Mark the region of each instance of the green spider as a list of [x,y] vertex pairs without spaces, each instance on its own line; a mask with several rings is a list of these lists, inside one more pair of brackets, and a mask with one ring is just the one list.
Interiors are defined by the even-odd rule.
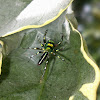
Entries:
[[[49,55],[52,55],[57,57],[63,61],[65,60],[60,57],[61,56],[56,55],[56,51],[57,52],[60,50],[55,48],[57,47],[57,46],[61,44],[63,40],[63,35],[62,37],[62,41],[60,42],[57,43],[59,44],[55,44],[55,42],[51,40],[46,41],[48,40],[46,40],[46,35],[48,30],[46,30],[44,35],[43,38],[43,44],[41,44],[41,47],[43,48],[30,48],[28,49],[40,50],[40,51],[36,53],[37,54],[31,56],[30,58],[32,58],[37,55],[41,53],[42,53],[42,55],[37,64],[40,65],[46,60],[46,65],[44,69],[44,71],[42,77],[42,79],[44,75],[49,61],[48,62],[49,58]],[[39,42],[41,43],[40,40]]]

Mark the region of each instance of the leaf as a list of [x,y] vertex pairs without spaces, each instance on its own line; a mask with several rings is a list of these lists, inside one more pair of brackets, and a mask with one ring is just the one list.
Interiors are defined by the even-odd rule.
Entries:
[[[30,100],[63,100],[86,100],[90,99],[91,100],[95,100],[96,98],[96,90],[99,84],[99,80],[100,78],[98,66],[94,63],[86,53],[84,49],[83,39],[81,35],[73,26],[69,19],[65,20],[65,9],[64,9],[60,12],[60,16],[58,13],[52,20],[50,20],[47,22],[40,25],[30,25],[30,29],[28,26],[10,32],[9,37],[8,34],[0,38],[3,41],[4,45],[2,49],[4,52],[5,50],[4,55],[2,69],[2,74],[0,78],[0,99],[3,100],[25,100],[29,99]],[[38,55],[30,59],[30,56],[35,54],[38,50],[37,51],[32,49],[26,49],[29,47],[41,47],[40,42],[39,44],[38,38],[42,43],[43,41],[43,36],[45,32],[48,28],[48,32],[46,37],[48,41],[50,38],[57,44],[61,39],[62,33],[64,37],[62,44],[58,48],[58,50],[61,46],[64,50],[58,52],[57,55],[61,56],[66,61],[63,61],[52,55],[50,57],[48,66],[44,76],[43,80],[41,80],[42,74],[44,70],[45,64],[45,62],[39,66],[37,64],[38,60],[40,59],[41,55]],[[70,33],[70,37],[69,40],[67,40],[67,39]],[[67,25],[63,25],[65,21],[67,23]],[[65,26],[70,30],[68,31]]]
[[[81,42],[79,34],[76,33],[78,32],[71,31],[70,42],[70,44],[64,44],[67,48],[71,47],[68,50],[60,52],[61,53],[60,56],[65,59],[65,62],[61,61],[61,60],[54,57],[52,57],[48,66],[48,70],[46,72],[45,76],[45,81],[41,83],[40,82],[41,77],[42,75],[43,67],[45,67],[45,63],[44,62],[41,66],[37,66],[34,61],[38,61],[40,57],[40,55],[36,58],[32,61],[27,58],[25,54],[32,52],[33,55],[36,52],[33,50],[26,50],[21,47],[22,46],[27,47],[27,43],[29,45],[32,41],[30,42],[25,43],[25,41],[31,41],[30,40],[29,36],[33,37],[36,31],[34,31],[34,32],[25,36],[24,35],[23,41],[19,47],[19,48],[16,49],[4,59],[3,64],[2,71],[0,89],[3,91],[0,91],[0,98],[1,100],[19,99],[25,100],[29,99],[39,100],[51,100],[55,99],[59,100],[71,98],[69,97],[74,94],[74,100],[81,99],[87,100],[85,96],[80,92],[79,91],[83,84],[90,83],[94,82],[95,78],[95,71],[93,67],[89,64],[87,62],[80,51]],[[33,44],[33,46],[37,46],[34,43],[35,41],[39,46],[39,42],[33,39]],[[66,38],[63,40],[66,41]]]
[[[17,16],[22,12],[20,11],[24,11],[22,10],[33,0],[6,0],[8,1],[4,0],[6,1],[0,0],[0,9],[1,7],[0,12],[0,36],[2,36],[6,34],[6,30],[10,31],[11,28],[15,28],[14,27],[14,26],[13,22],[17,23],[15,20]],[[11,24],[13,24],[12,27],[11,26]]]

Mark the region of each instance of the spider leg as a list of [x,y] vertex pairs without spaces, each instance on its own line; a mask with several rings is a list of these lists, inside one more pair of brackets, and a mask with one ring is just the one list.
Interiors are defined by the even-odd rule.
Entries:
[[[34,55],[31,55],[29,58],[32,60],[33,57],[41,53],[42,53],[44,52],[40,51],[38,52]],[[29,62],[29,61],[28,60],[28,62]]]
[[42,44],[39,38],[39,36],[36,37],[39,39],[37,39],[41,46],[44,47],[44,44]]
[[43,50],[43,48],[32,48],[30,49],[39,50]]
[[59,49],[54,50],[57,52],[61,50]]
[[60,45],[63,41],[63,36],[62,34],[61,41],[56,44],[56,46]]
[[41,51],[40,51],[35,54],[30,56],[32,56],[33,57],[41,53],[44,53]]
[[66,47],[68,48],[64,47],[62,47],[58,49],[53,50],[56,52],[62,51],[66,51],[70,49],[72,47]]
[[50,53],[52,54],[57,57],[57,58],[63,60],[61,61],[66,61],[64,59],[52,52]]
[[[58,52],[64,50],[66,48],[63,47],[64,48],[56,49],[55,52]],[[67,50],[68,49],[66,49],[66,50]]]
[[43,48],[33,48],[27,47],[29,48],[23,48],[26,49],[30,49],[39,50],[43,50]]
[[46,35],[48,30],[46,30],[44,35],[43,38],[43,43],[46,43]]
[[48,59],[47,58],[45,69],[44,67],[44,71],[42,75],[41,80],[41,82],[43,78],[47,68],[48,63],[49,63]]
[[63,60],[61,61],[66,61],[64,59],[59,56],[56,56],[57,58]]

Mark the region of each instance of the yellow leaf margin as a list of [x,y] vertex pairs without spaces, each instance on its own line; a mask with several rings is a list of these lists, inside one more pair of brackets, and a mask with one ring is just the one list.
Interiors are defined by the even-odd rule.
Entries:
[[1,74],[2,61],[3,56],[2,53],[3,49],[2,51],[3,47],[4,44],[1,40],[0,43],[2,47],[0,49],[0,76]]
[[[73,27],[72,23],[69,21],[67,17],[66,18],[70,24],[72,28],[72,30],[76,32],[80,35],[81,43],[81,49],[80,47],[81,52],[83,55],[83,56],[90,65],[94,68],[95,72],[95,79],[93,83],[91,83],[83,84],[79,91],[81,91],[85,97],[86,96],[89,100],[96,100],[96,95],[97,89],[99,85],[100,81],[100,72],[99,68],[93,60],[89,57],[85,51],[84,46],[83,39],[81,33]],[[74,95],[70,97],[69,100],[74,100]]]
[[55,15],[55,17],[51,19],[46,21],[44,24],[40,25],[32,25],[24,26],[20,28],[9,33],[2,36],[0,37],[5,37],[9,35],[11,35],[18,32],[22,31],[26,29],[33,28],[39,28],[49,24],[50,23],[54,21],[65,11],[74,0],[71,0],[67,6],[63,9],[61,9],[57,15],[56,17]]

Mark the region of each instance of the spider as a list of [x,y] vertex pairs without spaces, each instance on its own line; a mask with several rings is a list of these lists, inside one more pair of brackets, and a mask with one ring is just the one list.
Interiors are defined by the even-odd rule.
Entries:
[[30,59],[31,58],[32,58],[37,55],[41,53],[42,53],[42,55],[39,60],[38,63],[38,65],[41,65],[46,59],[46,65],[44,69],[44,71],[42,77],[43,78],[47,67],[49,60],[48,62],[49,58],[49,55],[51,55],[55,56],[63,61],[65,60],[63,59],[55,53],[57,52],[61,49],[57,49],[55,48],[61,44],[63,40],[63,36],[62,35],[62,39],[61,37],[62,41],[57,43],[56,45],[55,42],[51,40],[51,39],[47,41],[46,39],[46,35],[48,30],[46,30],[44,35],[43,38],[43,43],[42,45],[41,41],[37,40],[40,42],[41,46],[41,48],[28,48],[28,49],[41,50],[34,55],[31,55]]

